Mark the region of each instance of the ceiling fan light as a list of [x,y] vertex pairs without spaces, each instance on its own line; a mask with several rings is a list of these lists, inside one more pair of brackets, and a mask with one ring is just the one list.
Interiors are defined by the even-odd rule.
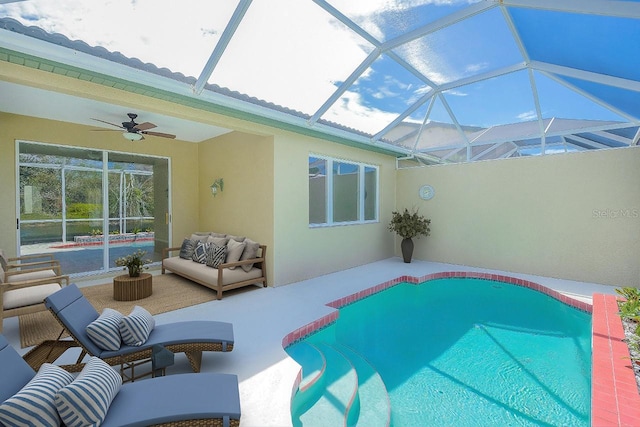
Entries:
[[124,138],[130,141],[138,141],[142,139],[143,138],[141,134],[133,132],[124,132],[123,134]]

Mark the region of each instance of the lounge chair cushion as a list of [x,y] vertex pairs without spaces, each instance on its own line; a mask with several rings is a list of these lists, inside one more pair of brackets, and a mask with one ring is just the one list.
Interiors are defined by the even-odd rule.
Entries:
[[142,307],[138,306],[135,306],[129,315],[121,319],[120,324],[120,334],[124,343],[133,346],[140,346],[146,342],[155,326],[155,321],[152,315]]
[[5,291],[3,295],[3,309],[5,310],[33,305],[40,303],[43,303],[45,298],[61,289],[60,283],[52,283],[50,284],[36,285],[13,290]]
[[[6,427],[15,426],[35,425],[50,426],[60,426],[61,421],[54,402],[55,395],[59,390],[72,382],[74,378],[71,374],[56,365],[45,363],[40,368],[38,372],[20,391],[0,405],[0,423]],[[11,365],[5,368],[11,369]]]
[[226,246],[219,246],[212,243],[207,252],[206,265],[213,268],[218,268],[219,265],[223,263],[226,257]]
[[118,393],[122,385],[122,378],[112,367],[102,360],[96,357],[91,357],[76,379],[68,385],[59,390],[55,397],[55,404],[62,420],[66,426],[71,427],[98,426],[103,422],[113,399]]
[[205,420],[213,418],[240,420],[241,412],[237,375],[216,373],[184,373],[186,374],[171,375],[124,384],[112,403],[106,418],[101,427],[137,427],[174,422],[186,419],[196,419]]
[[121,347],[122,341],[120,333],[120,323],[124,316],[119,312],[110,308],[105,308],[99,317],[88,325],[86,329],[87,334],[92,341],[99,347],[104,350],[116,351]]

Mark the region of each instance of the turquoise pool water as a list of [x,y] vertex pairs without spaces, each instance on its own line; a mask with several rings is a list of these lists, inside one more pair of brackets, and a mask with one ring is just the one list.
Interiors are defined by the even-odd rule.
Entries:
[[[588,426],[590,421],[591,362],[591,316],[534,290],[498,282],[470,278],[432,280],[419,285],[401,284],[340,309],[338,321],[286,349],[301,364],[305,376],[312,371],[320,378],[306,391],[297,393],[292,404],[293,424],[307,426],[331,424],[330,418],[323,418],[319,413],[344,412],[347,425],[384,425],[384,415],[374,419],[365,402],[382,408],[386,393],[390,408],[390,426],[560,426]],[[348,388],[349,365],[334,363],[336,351],[352,363],[358,381],[374,391],[356,393],[342,402],[340,388]],[[308,348],[318,350],[326,362],[326,372],[320,372],[318,356]],[[383,386],[369,380],[378,377],[382,380]],[[371,370],[356,369],[364,362]]]

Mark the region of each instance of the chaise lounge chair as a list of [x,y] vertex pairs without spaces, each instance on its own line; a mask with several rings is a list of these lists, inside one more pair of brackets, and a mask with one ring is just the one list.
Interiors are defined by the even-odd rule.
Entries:
[[[116,351],[104,350],[98,347],[87,335],[86,329],[89,324],[98,318],[99,314],[74,283],[45,298],[45,305],[82,350],[80,355],[75,365],[64,366],[66,370],[79,371],[85,366],[82,361],[86,355],[99,357],[112,366],[119,365],[124,366],[136,361],[150,359],[153,345],[161,345],[174,353],[185,353],[194,372],[200,372],[202,351],[218,351],[227,352],[232,350],[234,344],[233,327],[230,323],[215,321],[187,321],[158,325],[152,330],[146,342],[140,346],[123,345]],[[35,370],[40,363],[53,361],[45,359],[36,364],[29,362]]]
[[[193,374],[189,373],[155,378],[122,385],[109,406],[101,426],[134,426],[167,425],[175,426],[208,425],[238,427],[240,420],[240,405],[237,375],[209,373]],[[36,373],[8,343],[5,337],[0,334],[0,371],[2,378],[0,385],[0,405],[11,398],[23,389]],[[33,418],[25,423],[33,425],[42,424]]]

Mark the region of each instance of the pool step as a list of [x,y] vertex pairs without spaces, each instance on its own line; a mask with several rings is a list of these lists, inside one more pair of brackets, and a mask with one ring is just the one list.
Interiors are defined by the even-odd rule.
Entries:
[[[343,354],[328,345],[318,343],[317,347],[322,353],[326,362],[326,368],[321,376],[323,381],[315,381],[313,386],[303,392],[299,391],[292,409],[292,418],[294,426],[345,426],[348,412],[357,396],[358,377],[355,368]],[[322,383],[325,387],[318,387]]]
[[324,371],[326,364],[326,362],[322,353],[318,348],[306,341],[302,341],[286,348],[286,350],[289,355],[301,365],[302,377],[299,388],[302,392],[306,391],[320,379]]
[[332,344],[335,348],[348,358],[356,370],[358,379],[359,412],[356,412],[355,404],[350,412],[347,425],[350,426],[379,426],[388,427],[390,423],[391,406],[387,389],[381,377],[371,364],[359,354],[352,349],[346,346],[338,344]]

